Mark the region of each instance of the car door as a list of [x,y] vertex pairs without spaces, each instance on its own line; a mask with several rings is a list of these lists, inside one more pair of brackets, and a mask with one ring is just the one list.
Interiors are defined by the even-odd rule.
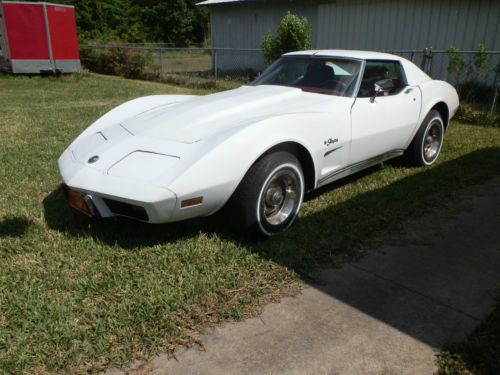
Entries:
[[[383,158],[389,154],[402,152],[417,124],[421,103],[421,95],[419,87],[408,86],[401,64],[397,61],[367,61],[359,91],[351,110],[351,145],[349,159],[349,164],[361,163],[377,157]],[[387,93],[381,93],[372,100],[375,94],[374,83],[386,79],[391,79],[395,87]]]

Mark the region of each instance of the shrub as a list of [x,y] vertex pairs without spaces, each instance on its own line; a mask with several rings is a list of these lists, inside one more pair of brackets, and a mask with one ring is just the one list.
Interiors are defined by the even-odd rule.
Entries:
[[461,100],[469,101],[473,101],[477,95],[481,90],[485,91],[482,83],[491,71],[489,57],[486,52],[487,50],[484,44],[478,43],[477,50],[469,62],[465,62],[462,56],[461,50],[451,44],[447,50],[448,56],[448,71],[456,88]]
[[476,106],[466,103],[461,103],[459,109],[455,115],[455,119],[463,123],[476,124],[480,125],[489,126],[500,127],[500,115],[493,113],[489,113],[487,109],[480,106]]
[[145,70],[147,62],[147,57],[139,51],[132,50],[128,49],[122,49],[117,51],[117,56],[118,60],[116,64],[116,73],[121,76],[127,78],[141,78],[146,74]]
[[81,63],[84,68],[90,70],[88,71],[98,72],[98,64],[99,58],[98,53],[94,49],[82,47],[80,50],[80,59]]
[[302,18],[289,12],[286,13],[278,27],[277,34],[275,37],[270,33],[265,36],[261,46],[265,58],[267,63],[271,63],[283,54],[289,52],[299,50],[303,50],[312,48],[312,42],[311,29],[307,20],[305,17]]
[[116,46],[109,46],[111,47],[97,49],[91,48],[82,48],[80,52],[81,62],[84,67],[89,70],[97,73],[113,75],[118,75],[127,78],[143,78],[149,74],[145,70],[151,59],[151,56],[132,49],[120,48]]

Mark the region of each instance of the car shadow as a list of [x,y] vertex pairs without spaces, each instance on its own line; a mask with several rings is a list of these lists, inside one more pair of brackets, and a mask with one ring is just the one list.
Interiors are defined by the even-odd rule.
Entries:
[[[223,211],[207,217],[166,224],[150,224],[122,217],[114,217],[103,219],[90,218],[69,206],[62,188],[59,186],[43,199],[44,217],[48,227],[73,236],[91,236],[107,244],[112,245],[116,244],[126,249],[134,249],[140,247],[170,243],[192,237],[202,232],[206,234],[216,234],[221,238],[237,242],[242,242],[253,250],[262,249],[261,243],[251,241],[235,231],[227,221]],[[348,184],[376,171],[381,169],[381,166],[375,166],[316,190],[305,195],[304,199],[305,203],[326,192]]]
[[32,224],[32,222],[25,217],[8,217],[0,221],[0,238],[13,237],[22,237],[27,231]]
[[200,218],[169,224],[150,224],[141,222],[123,217],[114,217],[103,219],[90,218],[69,206],[61,187],[58,188],[45,197],[43,201],[45,221],[50,228],[71,235],[80,237],[85,236],[91,236],[98,240],[110,245],[116,244],[123,248],[132,250],[139,247],[150,246],[175,242],[194,236],[201,232],[206,233],[217,233],[225,237],[231,236],[231,232],[227,230],[223,224],[223,219],[221,215],[215,215],[205,218]]
[[[464,185],[472,183],[474,179],[487,178],[492,175],[491,170],[483,166],[489,162],[496,168],[496,158],[500,158],[500,148],[485,148],[421,171],[381,188],[358,195],[342,203],[333,205],[324,205],[323,209],[305,217],[300,217],[291,229],[278,236],[262,242],[250,241],[239,233],[235,232],[225,218],[223,212],[208,217],[167,224],[149,224],[122,217],[99,219],[89,218],[68,205],[60,186],[43,199],[44,217],[48,227],[73,236],[91,236],[109,245],[118,245],[126,249],[170,243],[196,236],[201,232],[205,234],[216,234],[221,238],[241,243],[250,251],[292,268],[301,274],[307,275],[306,269],[310,269],[311,262],[320,265],[331,260],[332,252],[321,250],[334,244],[338,252],[349,252],[353,246],[361,243],[373,236],[376,221],[387,222],[385,226],[388,230],[398,217],[404,218],[411,206],[419,206],[418,198],[422,199],[422,206],[428,204],[427,200],[450,193]],[[327,193],[360,180],[364,177],[381,170],[383,165],[377,165],[305,194],[304,202],[311,201]],[[362,211],[367,220],[359,221],[359,216],[351,213]],[[480,170],[485,171],[484,176],[478,175],[478,162],[482,165]],[[353,237],[344,235],[352,229],[357,230]],[[391,208],[391,217],[387,217],[387,210]],[[445,191],[438,191],[444,185]],[[400,165],[397,161],[390,165]],[[449,180],[453,180],[452,189]],[[282,250],[288,246],[289,251]]]
[[[223,211],[211,216],[166,224],[150,224],[123,217],[114,217],[103,219],[90,218],[69,206],[62,189],[60,186],[43,199],[44,217],[48,227],[73,236],[90,236],[109,245],[116,244],[123,248],[132,250],[140,247],[171,243],[195,236],[201,232],[205,234],[215,234],[224,239],[236,242],[243,243],[253,251],[260,251],[265,248],[265,242],[257,242],[250,240],[234,229],[226,219]],[[348,184],[376,171],[381,169],[381,166],[375,166],[316,190],[305,195],[304,199],[305,203],[326,192]]]
[[[61,190],[57,189],[44,199],[45,219],[49,227],[74,236],[91,236],[110,245],[118,244],[126,249],[172,242],[196,236],[200,233],[215,234],[221,238],[240,243],[248,251],[293,270],[308,284],[374,318],[430,345],[440,346],[445,338],[454,338],[457,321],[466,325],[469,320],[454,320],[452,324],[445,324],[449,311],[444,308],[425,315],[430,307],[428,299],[401,305],[403,291],[390,285],[394,292],[377,295],[374,291],[375,285],[368,279],[364,279],[357,287],[362,292],[352,293],[349,264],[364,257],[366,253],[360,246],[371,242],[382,234],[397,231],[403,221],[431,212],[458,189],[486,180],[499,174],[500,148],[485,148],[446,162],[427,168],[380,188],[356,195],[337,204],[323,204],[324,208],[301,217],[290,230],[277,237],[261,242],[244,241],[227,227],[226,223],[220,215],[202,219],[165,225],[151,225],[120,218],[114,218],[97,222],[80,214],[68,206]],[[365,176],[382,168],[378,166],[329,185],[309,194],[305,199],[310,201],[342,186],[357,182]],[[454,286],[439,284],[440,279],[433,273],[412,274],[415,279],[427,280],[428,287],[446,295],[446,288]],[[332,266],[342,267],[336,275],[328,280],[321,276],[322,269]],[[454,255],[454,262],[467,258],[471,254],[459,253]],[[398,262],[392,262],[391,267],[398,269]],[[462,293],[454,288],[453,293]],[[406,262],[403,256],[400,262]],[[420,317],[415,312],[422,312]],[[378,291],[384,288],[379,285]]]

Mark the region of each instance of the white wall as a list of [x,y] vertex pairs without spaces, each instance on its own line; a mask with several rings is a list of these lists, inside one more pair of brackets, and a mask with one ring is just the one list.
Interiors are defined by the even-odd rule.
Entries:
[[[489,50],[500,50],[500,0],[385,0],[287,1],[273,0],[265,1],[231,3],[211,6],[212,45],[216,48],[260,48],[263,37],[270,31],[275,31],[281,19],[287,10],[308,18],[313,32],[313,45],[319,49],[333,48],[375,50],[392,50],[411,49],[422,50],[425,46],[445,50],[452,44],[463,50],[477,49],[477,43],[484,43]],[[227,52],[218,57],[222,69],[238,65],[261,70],[263,63],[261,55],[246,53],[246,57],[237,57]],[[447,56],[443,54],[434,56],[432,74],[437,78],[446,78]],[[415,56],[415,62],[419,64],[421,56]],[[500,57],[496,56],[491,63],[496,63]]]

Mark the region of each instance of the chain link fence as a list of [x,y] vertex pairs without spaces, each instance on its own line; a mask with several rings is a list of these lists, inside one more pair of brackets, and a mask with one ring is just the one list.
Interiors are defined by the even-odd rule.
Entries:
[[[261,49],[215,48],[192,47],[188,48],[177,48],[163,44],[120,44],[102,45],[94,44],[81,46],[81,61],[85,68],[98,73],[121,75],[128,78],[137,78],[153,80],[195,88],[232,87],[252,81],[266,66]],[[386,51],[406,58],[412,61],[434,79],[445,80],[456,86],[463,102],[479,103],[483,109],[487,106],[490,113],[497,113],[500,90],[500,51],[456,51],[462,63],[458,66],[451,66],[450,51],[426,48],[422,50],[398,50]],[[479,70],[475,65],[479,55],[483,64]]]
[[156,80],[164,82],[185,85],[189,87],[201,88],[214,87],[218,84],[226,82],[235,84],[248,82],[254,79],[265,67],[264,60],[260,49],[239,49],[194,47],[186,48],[176,48],[158,44],[135,45],[129,44],[115,44],[111,45],[87,45],[81,46],[81,60],[84,67],[98,73],[120,75],[129,78],[138,78]]
[[[405,50],[387,51],[387,52],[399,55],[413,62],[434,79],[438,79],[447,81],[456,87],[463,102],[470,103],[476,103],[488,106],[490,114],[498,111],[497,105],[499,100],[500,92],[500,51],[458,51],[452,52],[445,50],[434,50],[431,48],[426,48],[422,50]],[[455,61],[450,57],[450,53],[454,53],[456,57]]]

